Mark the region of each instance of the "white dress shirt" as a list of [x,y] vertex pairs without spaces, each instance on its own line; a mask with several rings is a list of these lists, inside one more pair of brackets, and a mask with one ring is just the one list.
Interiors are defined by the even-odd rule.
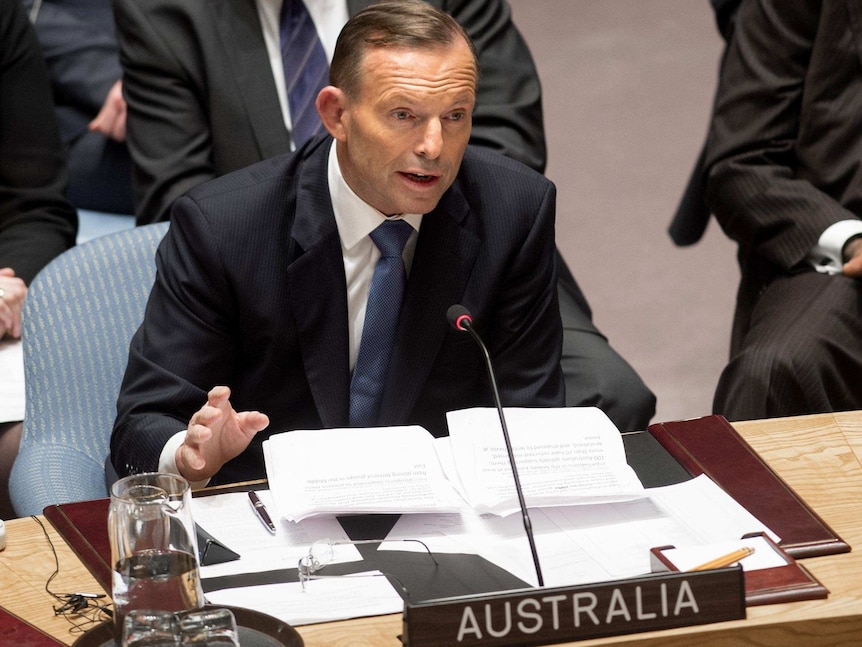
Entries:
[[[383,214],[360,199],[347,184],[342,176],[333,142],[329,157],[328,176],[331,198],[342,249],[347,290],[349,339],[349,365],[352,372],[355,363],[362,334],[368,294],[375,266],[381,254],[369,234],[387,218]],[[405,245],[403,256],[405,267],[409,276],[422,216],[418,214],[399,215],[415,229]]]
[[808,262],[819,272],[834,275],[841,274],[843,263],[843,247],[852,237],[862,235],[862,220],[843,220],[835,223],[826,229],[820,237],[817,244],[807,257]]

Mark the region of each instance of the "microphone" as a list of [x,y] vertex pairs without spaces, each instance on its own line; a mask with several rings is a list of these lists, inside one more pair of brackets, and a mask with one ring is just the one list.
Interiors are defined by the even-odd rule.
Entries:
[[532,528],[519,477],[509,434],[489,353],[485,345],[473,327],[472,317],[467,309],[463,305],[453,304],[447,311],[447,318],[450,324],[457,330],[467,332],[482,350],[485,360],[489,381],[499,418],[511,468],[513,474],[515,487],[522,515],[524,528],[528,539],[539,585],[544,587],[544,583]]

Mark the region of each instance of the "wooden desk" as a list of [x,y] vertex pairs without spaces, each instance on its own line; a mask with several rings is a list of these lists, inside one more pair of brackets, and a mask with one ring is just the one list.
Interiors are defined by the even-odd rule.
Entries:
[[[831,591],[828,599],[749,608],[746,620],[572,643],[577,646],[622,645],[629,647],[677,647],[693,645],[700,647],[756,646],[783,647],[797,645],[808,647],[858,646],[862,632],[862,509],[862,411],[738,423],[734,425],[763,458],[803,497],[835,531],[855,549],[851,553],[803,560],[806,567]],[[0,553],[0,605],[71,645],[76,639],[65,620],[52,615],[52,599],[43,588],[55,565],[41,529],[34,520],[27,518],[7,522],[7,549]],[[401,615],[386,616],[298,627],[307,647],[398,647],[401,630]],[[46,523],[59,555],[61,571],[51,586],[56,592],[96,591],[100,588],[56,532]]]

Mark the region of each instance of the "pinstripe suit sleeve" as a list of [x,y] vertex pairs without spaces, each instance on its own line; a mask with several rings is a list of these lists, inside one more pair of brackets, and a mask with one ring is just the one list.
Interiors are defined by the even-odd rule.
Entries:
[[[846,143],[831,139],[847,135],[846,126],[830,127],[822,111],[835,110],[858,128],[859,116],[841,112],[846,98],[862,91],[858,71],[859,62],[847,24],[846,0],[815,2],[808,0],[745,0],[741,4],[719,84],[707,152],[708,179],[706,200],[727,234],[744,247],[788,272],[803,261],[823,231],[833,222],[856,217],[831,196],[840,194],[844,160],[849,158]],[[858,147],[852,154],[858,159]]]

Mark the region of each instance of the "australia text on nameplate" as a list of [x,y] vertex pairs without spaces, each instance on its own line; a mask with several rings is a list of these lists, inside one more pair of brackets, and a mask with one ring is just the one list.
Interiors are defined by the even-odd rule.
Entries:
[[745,617],[744,582],[741,568],[736,567],[717,571],[651,576],[598,584],[544,589],[530,589],[500,594],[447,599],[406,606],[404,616],[404,642],[407,647],[438,647],[457,645],[468,647],[496,647],[538,645],[571,640],[580,640],[709,623]]

